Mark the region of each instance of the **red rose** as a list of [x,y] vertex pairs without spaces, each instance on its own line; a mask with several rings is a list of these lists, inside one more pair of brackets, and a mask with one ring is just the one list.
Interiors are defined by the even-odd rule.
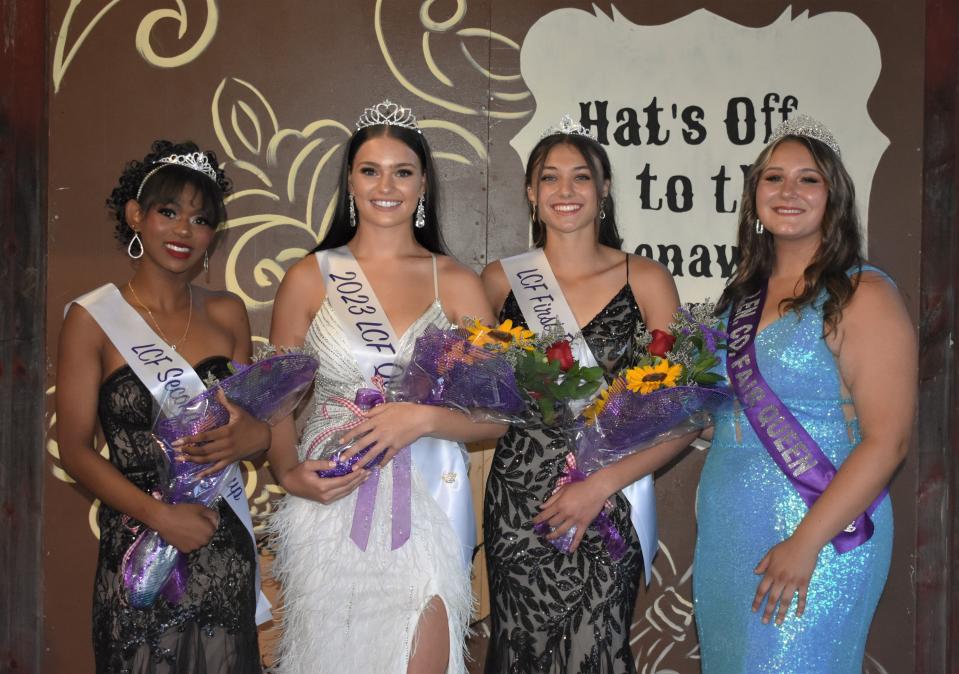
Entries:
[[652,340],[647,349],[650,354],[661,358],[665,358],[666,354],[672,347],[676,339],[671,333],[655,328],[652,332]]
[[569,341],[564,340],[560,340],[551,345],[546,351],[546,357],[549,362],[559,362],[561,371],[566,371],[570,369],[574,363],[574,359]]

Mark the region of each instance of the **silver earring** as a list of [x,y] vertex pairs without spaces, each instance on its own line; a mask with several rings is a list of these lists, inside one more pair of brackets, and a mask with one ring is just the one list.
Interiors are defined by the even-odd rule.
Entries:
[[356,220],[356,213],[355,208],[354,197],[351,193],[348,198],[349,206],[349,220],[350,226],[355,228],[357,223]]
[[[130,241],[127,248],[128,256],[132,259],[138,259],[142,257],[144,253],[143,245],[138,232],[134,229],[134,237]],[[133,253],[133,245],[135,241],[140,251],[136,254]]]
[[601,200],[600,205],[599,219],[602,220],[600,221],[605,220],[606,216],[605,207],[606,199],[605,197]]
[[208,252],[205,251],[204,255],[203,266],[204,271],[208,274],[209,274],[209,259]]
[[416,211],[415,223],[415,227],[421,229],[426,226],[425,215],[425,195],[421,195],[419,199]]
[[764,231],[764,226],[762,222],[757,218],[755,222],[755,233],[761,235]]
[[533,224],[537,223],[537,204],[532,202],[530,206],[531,210],[531,221]]

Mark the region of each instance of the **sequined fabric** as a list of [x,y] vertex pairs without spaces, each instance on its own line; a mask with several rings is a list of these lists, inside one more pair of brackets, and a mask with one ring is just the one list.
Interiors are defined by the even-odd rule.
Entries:
[[[599,534],[590,528],[575,554],[566,555],[533,534],[531,521],[552,491],[564,465],[567,449],[562,433],[553,428],[538,426],[525,428],[511,427],[496,447],[487,486],[484,510],[484,537],[491,598],[491,635],[485,670],[487,674],[634,673],[628,636],[643,565],[639,541],[629,519],[629,504],[621,494],[614,495],[611,517],[624,538],[628,551],[618,563],[611,560]],[[616,373],[630,358],[631,339],[642,318],[629,285],[625,285],[582,330],[588,344],[607,374]],[[499,319],[526,323],[512,293],[508,295]]]
[[[875,533],[869,542],[840,556],[830,544],[822,549],[809,587],[807,607],[801,619],[795,617],[795,599],[783,626],[761,624],[760,616],[750,610],[759,579],[752,571],[769,549],[793,533],[808,509],[767,453],[738,406],[717,418],[715,434],[702,474],[697,505],[698,531],[693,578],[695,607],[703,674],[807,674],[860,672],[869,625],[887,577],[893,534],[892,510],[888,497],[873,514]],[[814,307],[807,307],[798,318],[792,311],[762,330],[756,337],[757,361],[763,376],[838,469],[860,438],[856,421],[846,422],[836,361],[822,338],[822,296]]]
[[[148,609],[140,610],[129,607],[120,582],[121,559],[136,536],[130,528],[140,524],[135,521],[125,522],[122,514],[103,504],[99,507],[98,524],[101,532],[93,601],[93,638],[97,674],[244,674],[261,672],[255,622],[255,549],[246,529],[229,506],[221,498],[217,506],[221,522],[209,544],[187,556],[191,575],[185,594],[177,604],[171,604],[161,597]],[[151,395],[127,365],[108,376],[99,391],[99,420],[110,450],[110,460],[134,485],[149,493],[157,489],[162,460],[151,439],[150,430],[156,413]],[[217,356],[204,360],[195,367],[201,379],[229,377],[228,358]]]

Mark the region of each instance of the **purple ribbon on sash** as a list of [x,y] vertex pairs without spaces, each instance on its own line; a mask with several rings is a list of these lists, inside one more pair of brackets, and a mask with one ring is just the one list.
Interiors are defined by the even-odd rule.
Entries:
[[[756,357],[755,340],[767,293],[767,283],[760,290],[738,302],[732,308],[728,328],[727,370],[731,384],[753,429],[770,456],[808,506],[812,505],[825,490],[836,473],[836,469],[818,445],[770,387],[759,371]],[[888,492],[884,488],[866,511],[832,539],[832,543],[838,553],[844,553],[857,547],[870,539],[875,528],[870,517]]]
[[[411,525],[411,454],[408,447],[404,447],[393,459],[393,491],[392,496],[391,549],[395,550],[405,544],[410,537]],[[366,551],[371,530],[380,470],[379,466],[373,466],[371,477],[358,488],[357,497],[351,529],[350,538],[361,550]],[[363,409],[370,409],[385,401],[382,393],[377,389],[364,388],[357,391],[355,400],[357,406]],[[354,458],[364,455],[365,450]]]

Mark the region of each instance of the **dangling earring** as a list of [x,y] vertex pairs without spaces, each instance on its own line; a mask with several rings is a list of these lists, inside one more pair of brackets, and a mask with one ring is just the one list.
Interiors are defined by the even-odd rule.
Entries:
[[425,215],[425,195],[421,195],[419,199],[416,211],[415,221],[414,226],[421,229],[426,226]]
[[764,226],[762,222],[757,218],[755,222],[755,230],[756,234],[761,235],[764,231]]
[[537,221],[537,204],[534,202],[530,204],[531,212],[531,223],[536,225]]
[[209,258],[208,253],[206,250],[204,254],[203,267],[204,271],[208,274],[209,274]]
[[606,198],[607,197],[603,197],[600,203],[599,221],[605,220],[606,216],[605,208]]
[[351,193],[348,198],[349,208],[349,222],[351,227],[355,228],[357,223],[356,220],[356,213],[355,208],[354,197]]
[[[127,248],[128,256],[132,259],[138,259],[142,257],[144,253],[144,250],[142,242],[139,236],[139,232],[134,229],[134,237],[130,241]],[[133,254],[133,245],[135,241],[139,248],[138,254]]]

